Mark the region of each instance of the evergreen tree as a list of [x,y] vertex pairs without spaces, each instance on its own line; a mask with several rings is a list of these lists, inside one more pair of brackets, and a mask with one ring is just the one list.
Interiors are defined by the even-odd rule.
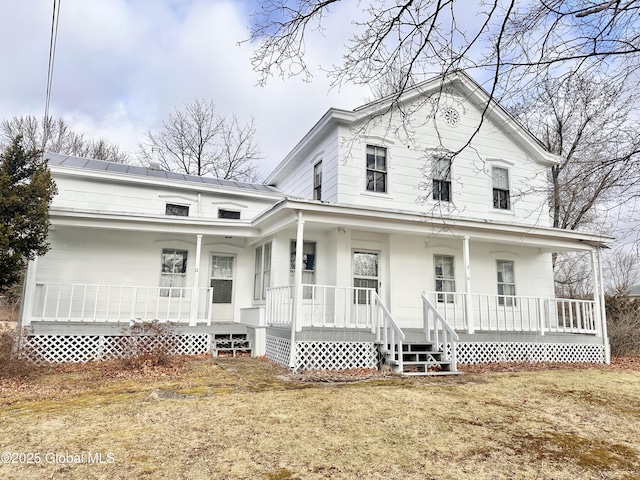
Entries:
[[21,136],[16,136],[0,156],[0,294],[21,279],[21,273],[29,260],[46,253],[50,247],[46,241],[49,227],[49,205],[57,190],[41,151],[35,149],[25,150]]

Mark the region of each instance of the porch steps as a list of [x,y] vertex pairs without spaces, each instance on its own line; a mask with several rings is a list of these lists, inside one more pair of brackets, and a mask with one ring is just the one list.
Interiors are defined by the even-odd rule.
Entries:
[[[421,342],[419,343],[403,343],[402,348],[403,374],[411,376],[429,376],[456,375],[461,373],[454,370],[453,366],[454,362],[443,358],[443,352],[438,349],[434,343]],[[386,362],[397,366],[399,362],[397,348],[388,344],[385,352],[381,351]]]
[[211,353],[213,357],[225,357],[250,356],[252,352],[252,348],[251,343],[246,334],[242,333],[215,333],[211,341]]

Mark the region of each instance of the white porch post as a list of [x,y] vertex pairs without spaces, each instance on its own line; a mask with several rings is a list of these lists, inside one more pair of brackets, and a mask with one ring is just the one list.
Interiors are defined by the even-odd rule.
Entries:
[[38,259],[37,255],[33,260],[29,261],[26,274],[24,280],[18,324],[19,327],[26,327],[30,325],[33,314],[33,308],[35,300],[35,293],[36,287],[35,283]]
[[593,274],[597,274],[598,282],[600,286],[599,293],[600,300],[599,305],[600,310],[601,328],[603,343],[605,350],[605,363],[610,364],[610,349],[608,337],[606,318],[606,313],[604,291],[601,248],[598,247],[596,251],[597,255],[597,269]]
[[194,276],[192,297],[191,302],[191,308],[189,322],[189,326],[196,326],[197,322],[197,318],[199,302],[199,278],[201,255],[202,235],[198,234],[196,237],[196,250],[195,267]]
[[463,258],[465,269],[465,314],[467,322],[468,331],[469,335],[474,333],[474,318],[473,305],[471,293],[471,274],[469,240],[469,236],[465,236],[463,240]]
[[295,333],[302,330],[301,318],[303,293],[302,284],[303,243],[304,235],[304,222],[302,212],[299,211],[297,221],[296,248],[293,293],[293,311],[291,329],[290,369],[296,368],[296,356]]

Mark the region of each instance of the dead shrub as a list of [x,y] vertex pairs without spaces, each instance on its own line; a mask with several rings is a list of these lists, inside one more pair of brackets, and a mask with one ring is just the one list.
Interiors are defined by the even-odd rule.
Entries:
[[20,298],[18,297],[17,299],[9,296],[4,295],[0,297],[0,321],[13,323],[17,323],[20,303]]
[[27,377],[36,373],[40,368],[25,357],[22,353],[21,348],[23,348],[22,339],[26,334],[24,331],[0,326],[0,378],[14,378]]
[[179,334],[175,330],[175,326],[170,323],[160,323],[156,320],[153,321],[139,322],[130,326],[128,331],[123,338],[123,354],[120,360],[122,367],[129,369],[142,369],[151,367],[170,366],[175,360]]
[[640,299],[620,296],[616,297],[611,296],[605,299],[607,322],[607,329],[612,356],[619,357],[634,355],[640,355]]

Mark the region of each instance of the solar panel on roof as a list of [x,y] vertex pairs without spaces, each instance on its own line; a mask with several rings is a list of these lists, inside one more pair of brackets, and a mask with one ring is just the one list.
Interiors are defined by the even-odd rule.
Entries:
[[151,169],[147,169],[147,175],[151,177],[166,178],[167,178],[167,172],[160,170]]
[[142,167],[134,166],[130,165],[127,172],[128,174],[132,174],[146,176],[147,174],[147,169]]
[[103,161],[96,160],[90,159],[85,166],[85,168],[88,168],[94,170],[104,171],[107,169],[108,163]]
[[128,169],[128,166],[123,164],[117,163],[109,163],[107,167],[107,171],[111,171],[123,173],[126,173]]

